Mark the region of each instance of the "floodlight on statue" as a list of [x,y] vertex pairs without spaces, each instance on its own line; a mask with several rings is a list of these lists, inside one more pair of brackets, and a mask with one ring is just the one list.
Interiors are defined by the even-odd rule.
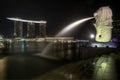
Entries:
[[94,34],[90,34],[90,38],[92,39],[96,36]]
[[112,32],[112,27],[113,29],[112,24],[112,20],[113,22],[112,17],[112,11],[110,7],[109,6],[105,6],[100,8],[94,13],[94,17],[96,21],[94,24],[96,31],[96,35],[95,40],[98,42],[107,42],[111,41],[111,38],[112,34],[111,36]]

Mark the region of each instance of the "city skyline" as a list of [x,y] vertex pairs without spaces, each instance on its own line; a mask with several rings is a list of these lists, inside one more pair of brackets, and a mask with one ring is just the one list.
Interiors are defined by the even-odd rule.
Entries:
[[[120,13],[119,7],[118,7],[119,5],[117,1],[109,0],[110,1],[98,0],[93,0],[87,1],[89,0],[79,1],[72,1],[74,0],[68,1],[48,1],[44,0],[44,1],[23,0],[18,1],[16,0],[11,0],[9,1],[5,0],[0,3],[0,6],[1,11],[0,16],[1,14],[0,20],[1,21],[0,28],[0,33],[5,35],[9,35],[10,33],[13,29],[13,22],[11,21],[6,20],[6,17],[19,17],[24,19],[37,20],[46,20],[47,22],[47,26],[46,24],[48,34],[51,35],[55,35],[63,28],[73,22],[77,20],[82,19],[84,18],[93,16],[93,14],[99,7],[104,6],[110,6],[113,11],[113,20],[118,20],[120,17],[119,13]],[[79,26],[83,28],[82,29],[78,27],[77,29],[73,30],[74,31],[69,34],[74,36],[74,35],[78,34],[82,35],[82,33],[84,33],[88,34],[92,32],[94,33],[94,31],[93,24],[94,20],[90,20],[92,21],[86,22],[81,26]]]

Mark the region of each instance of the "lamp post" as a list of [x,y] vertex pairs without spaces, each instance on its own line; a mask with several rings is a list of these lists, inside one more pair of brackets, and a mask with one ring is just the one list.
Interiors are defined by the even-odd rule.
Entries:
[[95,35],[94,34],[90,34],[90,40],[93,41],[95,37]]
[[90,38],[93,39],[94,39],[95,35],[94,34],[90,34]]

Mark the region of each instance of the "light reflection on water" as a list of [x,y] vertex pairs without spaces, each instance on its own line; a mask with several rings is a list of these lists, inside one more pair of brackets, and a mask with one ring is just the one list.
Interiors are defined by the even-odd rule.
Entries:
[[6,61],[6,58],[2,58],[4,59],[0,59],[0,80],[4,80],[5,74]]
[[[44,50],[45,47],[46,49],[47,44],[48,44],[50,43],[42,42],[31,42],[19,41],[21,42],[8,43],[10,44],[6,46],[8,46],[8,49],[6,53],[11,54],[19,54],[23,53],[28,54],[37,54],[37,53],[41,54],[42,50]],[[68,43],[64,42],[66,43],[60,42],[56,42],[58,43],[52,43],[52,46],[50,48],[50,52],[49,50],[47,54],[53,56],[62,58],[66,58],[65,57],[69,59],[72,58],[72,53],[76,53],[76,50],[73,50],[75,46],[76,45],[71,46],[73,45]]]
[[[76,43],[61,42],[59,42],[53,43],[55,42],[51,43],[51,47],[50,47],[48,52],[47,50],[47,54],[43,54],[42,58],[43,57],[46,57],[46,59],[48,54],[49,57],[47,58],[53,58],[54,56],[54,60],[56,58],[66,59],[64,58],[71,60],[71,59],[75,59],[76,56],[79,55],[80,51],[79,51],[78,47],[76,47],[76,44]],[[32,54],[38,56],[39,56],[39,53],[41,57],[42,52],[46,46],[50,43],[44,42],[33,42],[19,41],[20,42],[16,41],[18,42],[13,42],[13,43],[11,42],[7,45],[8,49],[6,51],[7,54]],[[75,46],[76,48],[75,50]]]
[[29,53],[34,52],[41,52],[44,47],[45,47],[45,43],[29,42],[24,41],[21,41],[17,42],[10,43],[7,45],[8,49],[8,53],[22,53],[31,52]]
[[[89,71],[89,69],[88,69],[83,67],[91,66],[92,62],[90,64],[88,60],[84,65],[79,62],[79,64],[75,63],[77,66],[75,66],[73,62],[73,64],[71,63],[70,65],[72,66],[66,66],[66,63],[69,63],[65,61],[52,60],[30,55],[24,55],[22,53],[27,54],[36,54],[36,52],[41,52],[47,44],[47,43],[42,42],[44,43],[28,42],[17,42],[9,45],[7,46],[10,46],[6,52],[5,53],[9,53],[8,54],[8,56],[2,57],[0,60],[0,80],[9,79],[34,79],[34,78],[44,74],[45,73],[55,69],[58,69],[58,74],[59,72],[59,68],[62,71],[68,73],[65,71],[71,72],[73,72],[69,74],[73,74],[74,76],[78,76],[81,72],[81,69],[85,70],[86,72],[86,69]],[[84,59],[84,58],[93,54],[94,54],[94,53],[90,53],[88,56],[88,53],[91,52],[95,52],[96,54],[102,50],[98,48],[94,48],[97,49],[94,51],[90,49],[94,49],[92,48],[81,47],[80,49],[78,46],[81,46],[75,43],[67,44],[69,43],[55,43],[57,44],[53,44],[50,52],[48,53],[51,54],[53,56],[60,57],[61,59],[74,60],[79,60]],[[9,55],[10,54],[22,54],[22,55]],[[70,70],[74,68],[72,67],[76,67],[74,70]],[[74,72],[75,71],[76,73],[77,74],[74,74]],[[105,51],[103,48],[102,51]],[[63,66],[63,68],[59,67],[62,66]],[[92,72],[89,73],[93,73],[93,70]],[[4,52],[3,53],[1,54],[4,54]],[[78,68],[77,70],[75,69]],[[59,44],[59,48],[58,46]],[[79,69],[80,71],[78,71]]]
[[47,72],[61,66],[62,65],[63,65],[67,62],[62,61],[58,61],[45,59],[31,56],[19,55],[13,55],[15,56],[10,56],[4,57],[0,59],[0,80],[14,80],[23,79],[21,80],[26,79],[34,79],[34,78],[43,74],[46,72]]
[[97,80],[117,80],[116,76],[116,72],[115,68],[116,70],[115,65],[115,61],[113,57],[109,55],[109,56],[104,55],[104,56],[101,57],[97,59],[97,60],[94,64],[95,69],[94,70],[94,79]]
[[[48,55],[55,57],[61,58],[61,59],[78,60],[94,56],[101,55],[101,53],[104,53],[104,51],[108,51],[105,53],[108,53],[114,50],[115,49],[104,48],[102,49],[100,48],[84,47],[88,45],[88,43],[74,42],[59,42],[59,41],[54,43],[53,41],[53,43],[41,42],[32,42],[20,41],[18,42],[10,43],[6,46],[8,46],[8,48],[5,52],[5,53],[10,54],[22,54],[20,53],[27,54],[34,54],[32,55],[37,54],[35,55],[40,54],[42,54],[42,50],[43,52],[44,48],[47,48],[45,47],[49,45],[47,44],[51,44],[50,48],[49,49],[46,54],[44,54],[42,55],[48,56],[46,55],[50,56]],[[93,52],[91,53],[89,55],[89,52]]]

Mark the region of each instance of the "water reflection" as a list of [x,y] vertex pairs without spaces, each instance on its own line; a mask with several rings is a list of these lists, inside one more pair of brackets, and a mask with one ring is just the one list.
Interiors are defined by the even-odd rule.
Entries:
[[6,69],[6,58],[2,58],[1,60],[0,58],[0,80],[4,80],[6,71],[5,67]]
[[[49,42],[31,42],[21,41],[17,41],[15,42],[11,42],[6,46],[8,46],[8,50],[6,50],[6,53],[11,54],[20,54],[22,53],[29,54],[27,53],[32,54],[46,56],[46,57],[49,56],[62,59],[75,60],[79,60],[84,59],[98,55],[99,55],[106,52],[107,53],[108,53],[114,50],[115,49],[110,48],[112,49],[106,48],[98,48],[86,47],[88,44],[88,42],[83,43],[81,42],[66,42],[60,41],[48,43]],[[49,46],[49,50],[46,51],[46,54],[43,54],[42,52],[46,47],[48,44],[52,44]],[[89,52],[93,52],[91,53],[89,55]]]
[[21,43],[21,51],[24,52],[25,52],[26,44],[25,40],[24,42],[23,40]]
[[8,42],[7,41],[7,45],[8,53],[22,53],[31,52],[29,53],[37,52],[41,52],[44,47],[45,47],[45,43],[43,42],[38,42],[40,43],[36,42],[32,42],[20,41],[10,42],[12,41]]
[[[89,58],[94,56],[98,56],[98,55],[106,52],[107,53],[108,53],[114,50],[113,49],[103,48],[95,48],[85,47],[86,44],[82,44],[79,42],[60,42],[52,43],[52,47],[51,47],[49,52],[47,53],[55,57],[60,58],[60,60],[55,60],[44,58],[38,56],[32,55],[38,53],[40,54],[45,47],[48,43],[42,42],[27,42],[21,41],[19,42],[11,42],[8,46],[8,52],[6,49],[6,52],[2,52],[2,54],[6,53],[9,54],[5,56],[0,59],[0,80],[9,79],[34,79],[38,79],[44,80],[47,78],[54,80],[63,79],[72,79],[76,80],[83,79],[92,79],[94,73],[94,79],[98,80],[102,79],[110,79],[109,78],[103,77],[105,78],[100,78],[104,76],[102,75],[105,74],[107,76],[115,75],[114,70],[114,61],[112,57],[108,56],[104,56],[97,59],[95,64],[92,62],[95,60]],[[27,54],[33,54],[31,55],[25,55]],[[111,72],[108,74],[109,70]],[[17,55],[13,55],[13,54],[17,54]],[[112,78],[114,77],[110,78],[111,79],[114,79]],[[18,55],[19,53],[21,55]],[[12,55],[9,55],[10,54]]]
[[20,55],[15,55],[13,56],[8,56],[0,59],[0,80],[16,80],[21,79],[19,80],[23,79],[21,80],[26,79],[34,79],[34,78],[43,74],[47,72],[63,65],[67,62],[63,61],[58,61],[46,59],[41,58],[37,57],[30,56]]
[[115,70],[116,72],[115,67],[115,63],[113,57],[109,55],[110,56],[107,55],[105,55],[99,58],[98,59],[94,64],[95,66],[94,75],[94,79],[97,80],[117,80],[116,78],[116,74]]

